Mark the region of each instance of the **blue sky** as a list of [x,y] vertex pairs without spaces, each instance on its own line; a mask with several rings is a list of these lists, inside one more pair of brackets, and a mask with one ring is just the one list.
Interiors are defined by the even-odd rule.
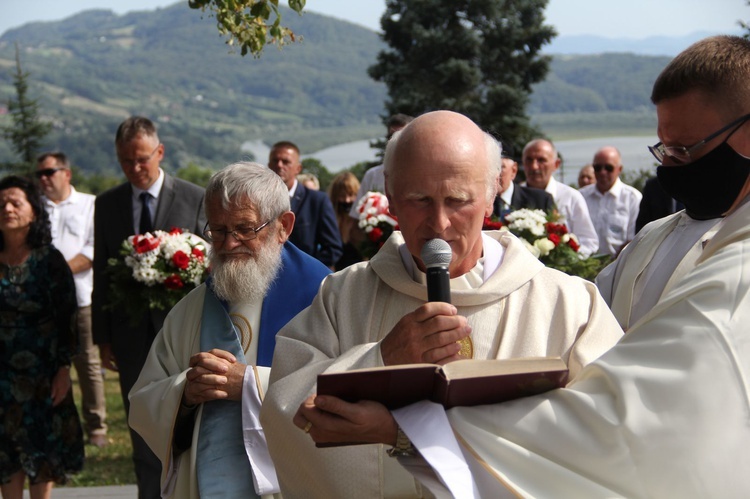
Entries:
[[[729,33],[738,30],[737,21],[741,19],[750,20],[750,9],[745,0],[550,0],[546,12],[547,22],[555,26],[560,35],[572,35],[589,34],[616,38],[623,37],[639,39],[657,35],[676,36],[701,31],[716,33]],[[175,0],[0,0],[0,34],[10,28],[34,21],[59,20],[81,11],[94,8],[105,8],[121,13],[137,10],[152,10],[158,7],[175,4]],[[306,9],[354,22],[375,30],[379,29],[379,20],[385,8],[385,0],[308,0]]]

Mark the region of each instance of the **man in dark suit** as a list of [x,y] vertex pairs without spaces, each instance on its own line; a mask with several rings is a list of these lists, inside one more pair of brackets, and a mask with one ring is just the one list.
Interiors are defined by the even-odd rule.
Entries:
[[540,209],[548,212],[555,209],[554,201],[551,195],[543,190],[519,185],[514,182],[516,176],[518,171],[518,164],[511,156],[504,151],[503,153],[501,173],[499,177],[499,181],[498,194],[494,201],[493,214],[501,219],[510,212],[516,210],[524,208],[531,209]]
[[[121,391],[126,412],[129,413],[128,393],[137,379],[144,364],[152,342],[162,325],[168,311],[151,311],[144,317],[132,318],[123,310],[107,310],[110,280],[106,271],[108,258],[118,257],[122,242],[131,235],[160,229],[165,231],[178,226],[200,235],[205,224],[203,209],[204,189],[166,174],[159,166],[164,156],[164,145],[160,143],[154,124],[145,117],[129,117],[118,128],[115,140],[117,158],[128,181],[99,195],[95,203],[94,289],[92,299],[92,320],[94,340],[99,346],[102,364],[105,368],[119,372]],[[137,433],[131,431],[134,460],[140,498],[160,498],[160,462]]]
[[316,258],[328,267],[333,269],[335,264],[343,253],[343,245],[341,240],[334,209],[328,196],[323,192],[308,189],[297,181],[297,176],[302,170],[299,148],[293,142],[283,141],[273,145],[269,154],[269,168],[280,176],[289,190],[290,196],[291,208],[296,217],[294,230],[289,239],[293,244],[306,253]]

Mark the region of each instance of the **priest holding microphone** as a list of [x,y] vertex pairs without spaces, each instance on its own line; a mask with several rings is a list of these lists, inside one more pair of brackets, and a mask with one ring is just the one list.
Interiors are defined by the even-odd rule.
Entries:
[[[418,117],[389,141],[384,159],[387,194],[392,214],[398,217],[400,227],[374,257],[326,278],[311,306],[294,318],[277,336],[269,390],[260,415],[284,497],[421,497],[430,495],[392,456],[408,453],[395,424],[391,428],[397,446],[376,444],[319,449],[309,437],[317,432],[313,419],[327,412],[313,401],[317,374],[381,366],[420,363],[444,364],[461,358],[492,359],[559,355],[568,365],[571,377],[617,342],[622,332],[592,283],[544,267],[510,232],[482,232],[483,219],[492,212],[501,160],[501,145],[464,115],[439,110]],[[428,244],[447,245],[449,255],[437,247],[437,268],[443,267],[448,278],[450,301],[428,301],[428,287],[433,264],[422,249]],[[381,432],[384,428],[363,428],[363,432]]]

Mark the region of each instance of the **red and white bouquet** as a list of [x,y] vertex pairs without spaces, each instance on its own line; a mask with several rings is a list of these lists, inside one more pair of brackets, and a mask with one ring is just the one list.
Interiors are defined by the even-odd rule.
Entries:
[[365,232],[366,237],[361,246],[360,251],[363,257],[370,258],[380,249],[394,230],[398,230],[398,221],[388,210],[389,205],[387,197],[383,194],[375,191],[369,191],[359,201],[356,208],[359,215],[359,220],[358,224],[359,228]]
[[485,218],[483,230],[508,230],[520,239],[531,253],[547,266],[564,272],[591,280],[595,278],[598,273],[609,260],[605,257],[594,257],[584,258],[578,253],[579,247],[578,239],[574,234],[569,232],[566,225],[558,222],[559,215],[555,212],[547,213],[538,209],[521,209],[510,212],[506,215],[503,222],[495,219]]
[[128,237],[121,245],[119,258],[109,258],[108,263],[110,277],[110,308],[124,306],[134,318],[140,317],[148,309],[169,310],[190,291],[202,283],[207,276],[208,271],[207,244],[203,239],[187,231],[174,227],[169,232],[160,230]]

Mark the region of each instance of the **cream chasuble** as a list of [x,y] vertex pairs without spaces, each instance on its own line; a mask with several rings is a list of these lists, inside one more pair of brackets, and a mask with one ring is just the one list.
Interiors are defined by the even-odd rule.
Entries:
[[[155,339],[143,370],[130,395],[131,403],[130,425],[145,439],[162,463],[162,496],[183,499],[199,499],[196,471],[196,449],[203,406],[198,408],[192,436],[192,447],[178,456],[173,455],[174,426],[182,398],[190,357],[200,351],[200,329],[204,295],[206,288],[204,284],[194,290],[172,309],[162,329]],[[268,378],[268,369],[249,365],[257,356],[257,333],[259,329],[261,303],[230,306],[229,312],[231,320],[242,331],[240,340],[248,363],[243,384],[243,392],[253,391],[261,395]],[[250,451],[259,431],[258,410],[250,405],[253,397],[243,393],[243,436],[250,461]]]
[[[403,243],[400,232],[395,232],[372,260],[355,265],[328,277],[310,307],[299,314],[277,336],[270,387],[260,414],[283,494],[286,498],[309,497],[419,497],[425,495],[421,487],[396,461],[385,454],[385,445],[370,445],[317,449],[309,437],[292,424],[292,417],[303,400],[315,391],[316,374],[383,365],[379,343],[402,317],[426,302],[426,286],[415,281],[405,268],[399,250]],[[482,353],[477,347],[476,358],[507,358],[531,356],[562,356],[574,374],[609,348],[621,337],[622,332],[592,283],[545,268],[511,233],[497,231],[485,233],[502,247],[502,264],[475,289],[452,289],[452,302],[471,325],[473,342],[486,345]]]

